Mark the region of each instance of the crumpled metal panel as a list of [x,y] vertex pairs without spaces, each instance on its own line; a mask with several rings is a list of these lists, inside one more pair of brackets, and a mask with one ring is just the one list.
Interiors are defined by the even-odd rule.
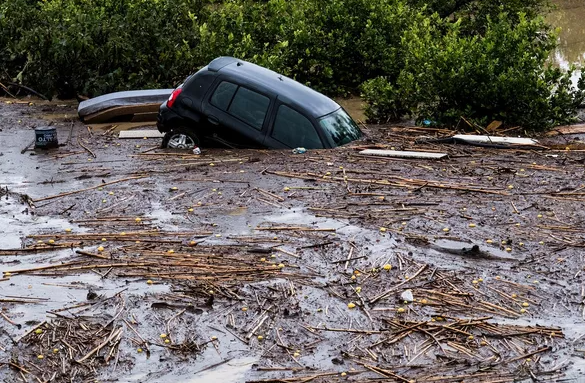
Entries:
[[157,89],[155,90],[143,90],[118,92],[107,94],[81,102],[78,107],[78,114],[80,118],[101,111],[116,107],[134,105],[157,103],[161,104],[167,100],[174,89]]

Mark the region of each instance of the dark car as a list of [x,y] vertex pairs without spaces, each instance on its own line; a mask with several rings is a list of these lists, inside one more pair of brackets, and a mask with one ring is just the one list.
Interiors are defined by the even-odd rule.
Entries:
[[362,136],[360,129],[348,114],[333,100],[289,78],[257,65],[230,57],[219,57],[185,80],[160,107],[157,125],[160,132],[165,133],[163,147],[187,149],[202,145],[216,146],[217,144],[243,148],[266,148],[281,149],[303,147],[307,149],[333,148],[354,141]]

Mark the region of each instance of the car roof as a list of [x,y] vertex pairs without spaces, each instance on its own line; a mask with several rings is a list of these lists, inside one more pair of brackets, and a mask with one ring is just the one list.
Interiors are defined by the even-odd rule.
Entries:
[[243,78],[249,83],[269,90],[276,94],[281,101],[291,104],[311,115],[312,117],[317,118],[331,113],[340,108],[340,105],[324,95],[290,78],[273,71],[249,62],[231,57],[219,57],[212,61],[208,66],[208,70],[218,72],[239,78]]

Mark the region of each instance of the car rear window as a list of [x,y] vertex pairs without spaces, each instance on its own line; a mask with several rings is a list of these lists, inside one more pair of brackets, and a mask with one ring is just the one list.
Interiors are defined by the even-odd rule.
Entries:
[[319,119],[320,124],[330,135],[337,146],[341,146],[358,139],[362,136],[362,132],[350,116],[341,108],[336,111]]
[[227,110],[234,95],[238,87],[237,85],[229,82],[224,81],[219,84],[212,96],[210,102],[213,105],[227,112]]
[[240,87],[237,91],[229,108],[228,113],[257,129],[261,130],[270,102],[269,98],[246,88]]
[[281,105],[278,109],[272,134],[273,138],[292,148],[301,147],[309,149],[318,149],[323,148],[323,144],[310,120],[296,111],[285,105]]

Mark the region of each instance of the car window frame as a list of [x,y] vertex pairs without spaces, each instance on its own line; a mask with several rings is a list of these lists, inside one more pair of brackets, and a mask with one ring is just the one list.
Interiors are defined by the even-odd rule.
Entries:
[[[255,86],[246,82],[245,79],[241,79],[233,76],[219,75],[216,79],[208,94],[205,96],[206,103],[217,110],[242,123],[253,131],[261,133],[265,138],[271,125],[272,118],[274,113],[273,109],[274,109],[275,100],[277,100],[277,95],[273,93],[270,93],[260,90]],[[229,110],[238,91],[242,87],[248,90],[256,93],[268,98],[269,102],[268,106],[261,129],[258,129],[247,122],[230,113]],[[228,82],[238,86],[226,110],[224,110],[211,103],[211,99],[217,89],[223,82]]]
[[273,136],[274,129],[277,117],[278,112],[281,106],[285,106],[294,111],[298,113],[309,121],[315,130],[318,137],[321,143],[323,149],[328,147],[328,140],[325,140],[321,131],[321,127],[316,124],[316,120],[311,116],[308,115],[292,105],[277,98],[277,102],[274,106],[272,115],[270,121],[269,128],[266,134],[266,138],[268,138],[278,142],[288,147],[293,148],[292,146],[279,140]]
[[[225,80],[221,80],[214,88],[210,95],[208,103],[214,107],[222,111],[227,113],[232,102],[240,87],[240,85],[231,81]],[[216,103],[212,103],[212,100],[215,94],[218,89],[223,83],[228,83],[236,86],[236,88],[230,99],[226,109],[225,110],[220,107],[221,106],[214,104]]]

